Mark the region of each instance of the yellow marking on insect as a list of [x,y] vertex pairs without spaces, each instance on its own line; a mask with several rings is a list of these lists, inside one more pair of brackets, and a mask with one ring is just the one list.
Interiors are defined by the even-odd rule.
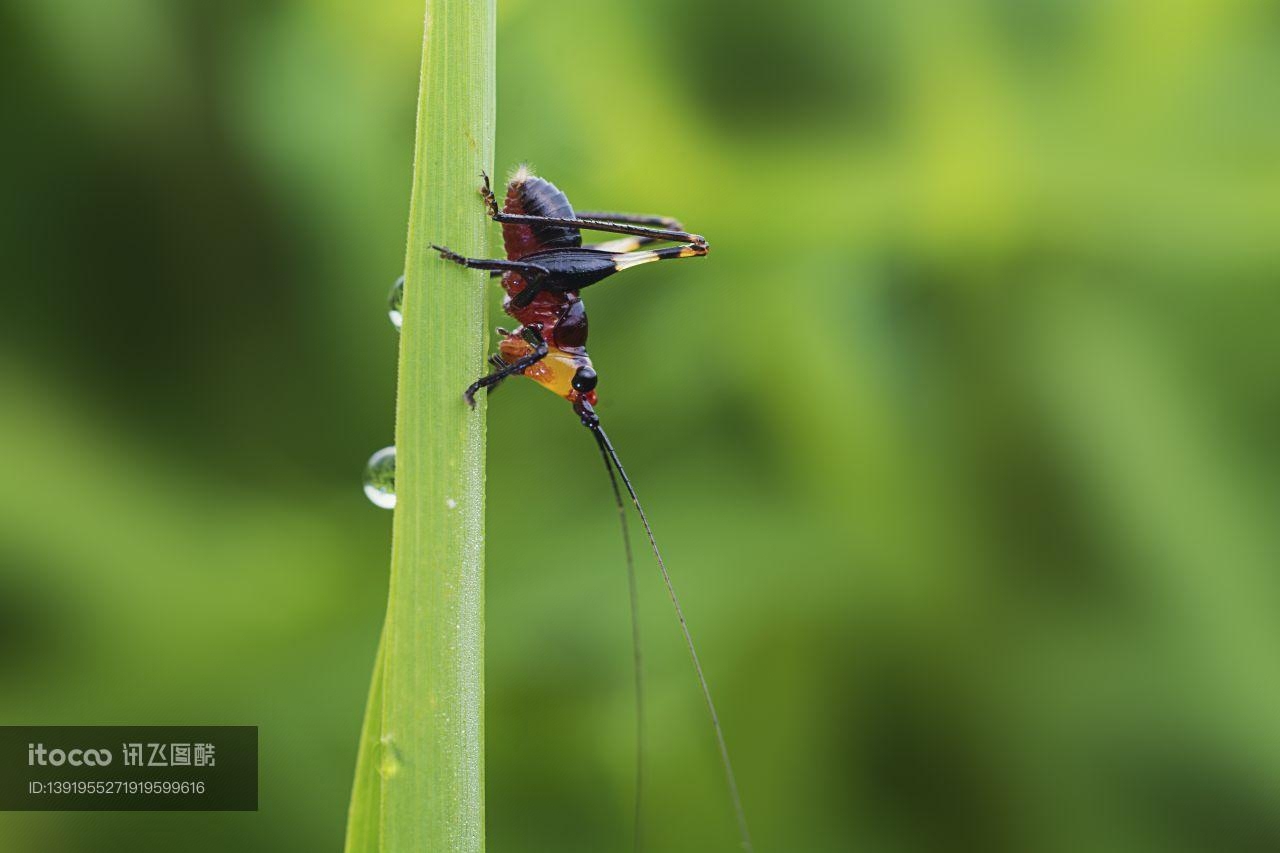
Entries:
[[622,253],[631,252],[638,248],[642,244],[640,238],[636,237],[628,237],[601,243],[592,247],[597,251],[601,251],[615,253]]
[[644,252],[631,252],[620,256],[615,259],[615,267],[617,271],[622,271],[643,264],[656,261],[660,259],[656,251],[646,251]]
[[617,256],[615,260],[615,270],[620,271],[639,265],[663,259],[684,258],[706,255],[707,251],[705,244],[688,244],[680,246],[641,252],[632,252]]
[[[584,354],[576,354],[554,347],[550,347],[547,356],[524,370],[522,374],[556,394],[572,401],[576,393],[572,387],[572,380],[578,369],[583,366],[591,367],[591,360]],[[510,364],[533,352],[533,347],[521,338],[506,338],[500,344],[499,349],[503,360]]]

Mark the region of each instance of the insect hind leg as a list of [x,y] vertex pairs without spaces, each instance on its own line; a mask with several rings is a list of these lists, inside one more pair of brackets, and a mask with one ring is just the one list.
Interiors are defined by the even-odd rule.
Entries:
[[708,250],[706,244],[689,243],[681,245],[663,248],[655,250],[635,251],[618,254],[615,259],[615,265],[618,271],[623,271],[632,267],[656,261],[706,256]]
[[[670,216],[598,211],[581,211],[576,214],[580,218],[628,224],[652,226],[667,230],[682,232],[686,229],[678,219]],[[600,251],[623,253],[634,251],[640,247],[662,241],[657,237],[629,236],[618,239],[586,245],[584,248]]]
[[677,221],[662,217],[650,217],[632,214],[609,214],[621,219],[612,221],[581,216],[569,218],[537,216],[505,213],[498,206],[487,175],[482,173],[484,183],[480,190],[490,219],[500,223],[534,225],[551,225],[629,235],[648,239],[649,242],[662,241],[678,242],[706,246],[705,237],[685,231],[681,228],[657,228],[644,225],[644,221],[678,225]]

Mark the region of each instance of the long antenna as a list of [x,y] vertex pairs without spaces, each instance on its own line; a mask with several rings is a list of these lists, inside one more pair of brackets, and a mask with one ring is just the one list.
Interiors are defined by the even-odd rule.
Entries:
[[601,426],[593,408],[583,401],[576,405],[582,424],[591,430],[604,455],[611,461],[621,479],[642,522],[661,573],[665,585],[673,604],[710,715],[718,745],[721,759],[734,809],[742,847],[748,853],[754,850],[726,743],[713,699],[677,594],[646,515],[635,490],[615,450]]
[[634,670],[635,723],[636,727],[635,738],[636,753],[635,764],[634,829],[633,846],[635,853],[640,853],[642,846],[642,807],[645,711],[643,683],[643,665],[637,585],[634,559],[625,507],[609,455],[602,443],[600,447],[603,461],[611,483],[619,518],[625,550],[632,633]]

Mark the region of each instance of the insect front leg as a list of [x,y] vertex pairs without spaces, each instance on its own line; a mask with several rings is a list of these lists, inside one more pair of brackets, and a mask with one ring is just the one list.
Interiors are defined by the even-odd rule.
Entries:
[[510,376],[522,372],[547,356],[550,349],[542,334],[540,325],[534,324],[521,330],[522,337],[534,348],[532,352],[509,364],[502,361],[497,355],[490,359],[490,363],[494,364],[496,369],[491,373],[473,382],[466,390],[463,395],[468,405],[475,408],[475,394],[482,388],[495,386]]
[[[504,370],[508,365],[499,354],[495,353],[488,356],[487,362],[491,365],[498,371]],[[503,376],[496,379],[488,385],[488,393],[491,394],[510,376]]]

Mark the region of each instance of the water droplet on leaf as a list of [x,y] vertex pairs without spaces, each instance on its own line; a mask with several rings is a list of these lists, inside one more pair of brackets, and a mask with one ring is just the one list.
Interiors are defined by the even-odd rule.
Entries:
[[392,287],[388,297],[389,312],[388,312],[391,323],[397,330],[401,329],[403,321],[402,309],[404,294],[404,286],[405,278],[402,274],[395,282]]
[[395,776],[401,768],[397,750],[393,743],[390,735],[385,735],[380,740],[381,753],[378,768],[379,774],[385,779],[389,779]]
[[371,456],[365,468],[363,486],[366,495],[372,503],[381,508],[392,509],[396,506],[395,477],[396,449],[393,445],[379,450]]

